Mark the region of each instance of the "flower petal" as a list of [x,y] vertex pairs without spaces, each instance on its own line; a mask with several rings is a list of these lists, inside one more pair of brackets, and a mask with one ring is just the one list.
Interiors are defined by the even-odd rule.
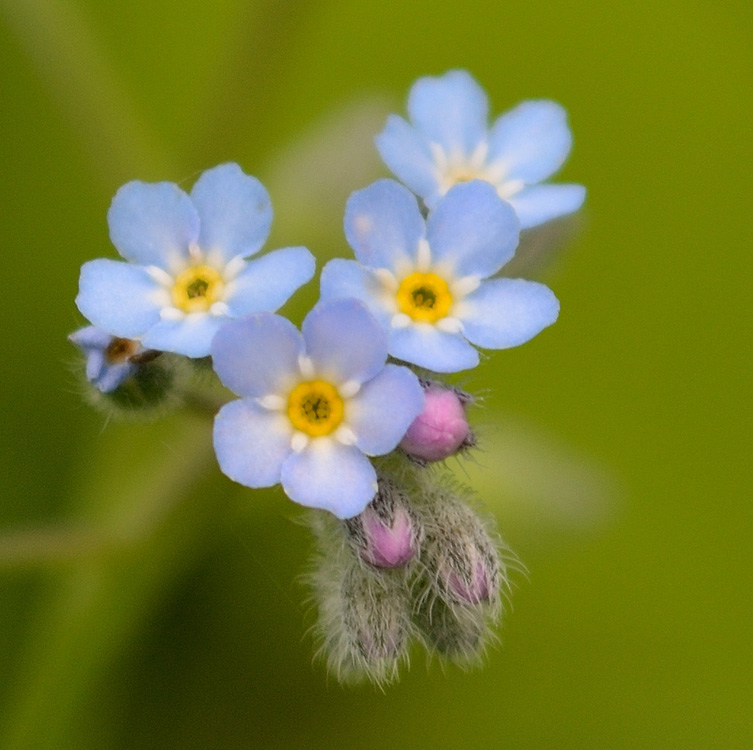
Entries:
[[307,353],[313,362],[318,375],[337,384],[352,380],[362,383],[374,377],[384,366],[387,356],[387,337],[381,325],[361,301],[353,299],[323,301],[316,305],[303,322],[302,331]]
[[346,415],[348,426],[352,428],[357,438],[356,444],[358,448],[368,455],[383,455],[393,450],[402,439],[413,421],[423,411],[424,401],[424,393],[416,375],[405,367],[389,364],[377,375],[365,384],[359,392],[348,401]]
[[258,397],[286,392],[289,384],[299,375],[298,359],[303,350],[302,337],[293,324],[285,318],[269,313],[259,313],[245,319],[227,321],[215,336],[211,349],[214,368],[224,385],[241,396]]
[[535,282],[518,279],[496,279],[484,283],[461,303],[457,314],[464,326],[464,334],[473,343],[484,348],[503,349],[519,345],[531,339],[542,330],[556,321],[559,311],[559,303],[553,292],[545,285]]
[[585,187],[575,184],[546,184],[529,187],[509,199],[519,218],[522,229],[527,229],[541,224],[552,219],[571,213],[579,209],[585,200],[586,194]]
[[408,104],[410,117],[415,126],[433,142],[439,144],[447,152],[459,151],[469,155],[485,136],[487,127],[488,105],[486,94],[472,76],[464,70],[453,70],[440,77],[426,77],[418,79],[411,88]]
[[142,338],[142,344],[148,348],[182,354],[191,358],[198,358],[208,356],[210,352],[210,345],[215,334],[227,319],[207,313],[191,313],[179,320],[163,319],[150,328]]
[[394,174],[414,192],[423,198],[437,194],[440,189],[437,167],[427,139],[401,117],[390,114],[384,129],[375,139],[377,148],[384,162]]
[[444,332],[429,324],[416,324],[403,328],[393,329],[390,336],[389,353],[397,358],[437,372],[449,373],[473,368],[480,362],[478,353],[461,335]]
[[160,319],[161,297],[164,293],[161,287],[154,281],[145,268],[107,259],[97,259],[86,263],[82,266],[76,303],[83,315],[97,326],[114,336],[132,338],[141,336]]
[[115,390],[137,370],[137,366],[127,362],[103,367],[96,378],[89,378],[93,385],[102,393],[109,393]]
[[112,336],[105,331],[95,326],[91,325],[82,328],[69,335],[68,338],[71,342],[83,348],[92,348],[103,349],[107,347],[112,340]]
[[424,223],[416,199],[408,189],[393,180],[382,179],[351,195],[346,205],[344,224],[346,237],[359,261],[368,267],[394,269],[400,262],[414,263],[418,241],[424,236]]
[[256,178],[245,174],[237,164],[227,162],[204,172],[195,184],[191,192],[191,199],[195,205],[201,220],[199,245],[207,256],[226,262],[237,255],[246,257],[257,253],[267,238],[272,220],[272,209],[268,192]]
[[224,405],[216,416],[214,423],[214,447],[221,470],[234,481],[252,488],[271,487],[279,482],[282,464],[291,451],[290,445],[292,433],[290,422],[283,414],[266,410],[249,400],[236,400]]
[[290,455],[282,466],[281,479],[284,490],[290,498],[301,505],[328,510],[342,520],[359,514],[374,497],[377,490],[376,472],[368,459],[354,446],[346,446],[330,438],[318,438],[311,441],[301,452]]
[[305,247],[290,247],[270,252],[245,264],[244,269],[227,285],[225,301],[233,318],[249,314],[266,311],[273,312],[280,308],[298,288],[310,280],[313,276],[316,264],[313,256]]
[[199,217],[191,200],[178,186],[171,182],[148,183],[133,181],[121,187],[114,197],[108,212],[108,221],[111,241],[124,258],[141,265],[153,265],[174,273],[188,255],[189,245],[197,240],[199,233]]
[[488,164],[503,163],[506,180],[519,180],[527,184],[536,183],[549,177],[560,168],[569,153],[572,143],[572,136],[567,123],[567,113],[558,103],[546,100],[525,101],[496,120],[489,135]]
[[519,221],[512,207],[498,196],[495,188],[485,181],[475,180],[453,186],[441,200],[429,216],[427,223],[427,237],[434,262],[449,265],[454,275],[460,277],[473,275],[485,278],[495,273],[512,258],[519,239]]
[[389,324],[395,310],[387,303],[387,296],[381,284],[372,271],[355,261],[336,258],[328,262],[322,270],[320,280],[320,296],[321,300],[352,298],[362,301],[379,321],[385,331],[389,331]]

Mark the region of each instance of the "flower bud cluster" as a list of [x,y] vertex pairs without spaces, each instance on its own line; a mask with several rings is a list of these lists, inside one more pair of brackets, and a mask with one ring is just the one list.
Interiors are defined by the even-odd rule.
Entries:
[[360,515],[342,522],[318,515],[311,519],[320,550],[310,578],[318,610],[316,633],[320,652],[339,679],[349,681],[368,679],[380,685],[398,677],[400,663],[407,660],[411,642],[421,643],[429,653],[463,666],[477,661],[493,637],[493,628],[501,613],[501,589],[509,590],[508,565],[513,558],[501,555],[503,549],[488,519],[482,518],[467,502],[468,491],[460,487],[446,474],[421,467],[402,458],[402,465],[385,467],[380,478],[378,495]]

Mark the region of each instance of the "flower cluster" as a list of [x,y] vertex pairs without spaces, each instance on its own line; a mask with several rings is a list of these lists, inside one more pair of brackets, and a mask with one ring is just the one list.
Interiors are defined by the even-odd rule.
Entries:
[[[319,300],[298,328],[276,311],[315,274],[315,258],[305,247],[289,247],[257,256],[269,234],[272,218],[270,198],[262,183],[231,162],[205,171],[188,194],[173,183],[129,182],[116,193],[108,214],[111,241],[124,260],[98,259],[82,266],[77,306],[91,323],[69,337],[85,354],[85,377],[97,398],[134,412],[159,402],[210,405],[214,420],[214,447],[220,470],[233,481],[253,489],[280,486],[289,498],[308,509],[321,552],[310,578],[318,601],[320,645],[331,667],[343,679],[367,677],[379,683],[394,677],[413,640],[449,660],[471,663],[491,639],[510,562],[491,524],[469,505],[469,493],[438,467],[448,458],[471,451],[477,442],[466,413],[474,398],[445,381],[445,375],[475,368],[483,350],[500,350],[524,344],[558,319],[559,302],[542,283],[499,276],[518,246],[520,232],[580,208],[586,193],[580,185],[541,184],[563,164],[572,144],[564,110],[552,101],[526,101],[488,126],[488,104],[483,90],[466,71],[451,71],[438,78],[420,78],[407,99],[410,121],[392,115],[376,139],[377,150],[399,181],[384,178],[352,194],[345,207],[344,230],[355,259],[331,259],[322,269]],[[239,397],[217,399],[221,384]],[[214,385],[205,377],[211,363]]]

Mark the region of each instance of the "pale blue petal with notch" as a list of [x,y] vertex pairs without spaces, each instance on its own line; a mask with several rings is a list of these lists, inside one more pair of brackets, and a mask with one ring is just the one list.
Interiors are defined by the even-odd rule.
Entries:
[[489,134],[489,148],[487,163],[500,162],[505,165],[504,180],[518,180],[530,184],[545,180],[559,169],[569,154],[572,144],[572,136],[567,121],[567,113],[558,103],[547,100],[530,100],[522,103],[496,120]]
[[236,400],[224,405],[215,418],[213,434],[215,451],[220,468],[232,480],[246,486],[254,488],[270,487],[280,482],[282,464],[291,452],[292,427],[286,416],[280,412],[266,410],[251,400]]
[[160,304],[158,298],[163,290],[143,267],[107,259],[97,259],[86,263],[82,266],[76,303],[82,314],[96,326],[117,337],[136,338],[141,336],[160,319]]
[[484,278],[495,273],[513,257],[519,238],[519,221],[512,207],[498,196],[494,187],[485,181],[475,180],[453,186],[440,201],[427,220],[427,238],[431,250],[432,262],[449,263],[456,277],[477,276]]
[[211,342],[215,334],[227,319],[207,313],[191,313],[178,320],[164,319],[152,326],[142,338],[142,343],[145,347],[161,351],[167,351],[185,355],[191,358],[201,358],[209,355]]
[[586,197],[586,188],[576,184],[543,184],[529,187],[509,199],[519,218],[522,229],[527,229],[541,224],[552,219],[572,213],[581,207]]
[[426,77],[418,79],[409,92],[408,108],[411,121],[431,141],[440,145],[448,152],[458,148],[462,153],[470,154],[485,137],[488,119],[488,102],[485,92],[470,74],[463,70],[453,70],[439,77]]
[[391,330],[389,345],[389,353],[398,359],[418,365],[437,372],[448,373],[474,368],[479,362],[478,352],[461,335],[444,332],[429,324],[417,324]]
[[415,196],[405,187],[393,180],[382,179],[352,194],[346,204],[344,226],[346,237],[358,260],[365,265],[374,268],[394,269],[401,261],[411,263],[415,262],[417,243],[424,235],[425,226]]
[[394,313],[386,306],[382,297],[382,287],[372,270],[365,267],[356,261],[336,258],[329,261],[324,267],[321,273],[320,284],[320,294],[321,300],[352,298],[362,301],[382,325],[385,331],[389,330],[389,323]]
[[300,286],[308,282],[313,277],[316,263],[313,256],[305,247],[292,247],[269,252],[246,263],[244,269],[227,285],[225,299],[231,318],[264,311],[273,312],[280,308]]
[[291,380],[299,375],[298,360],[303,351],[303,340],[298,330],[289,320],[271,313],[259,313],[242,319],[227,321],[215,336],[211,349],[214,368],[224,385],[239,395],[253,397],[286,393]]
[[205,171],[196,182],[191,192],[191,198],[195,205],[201,220],[199,244],[205,254],[217,254],[227,262],[232,258],[239,255],[246,257],[258,252],[268,236],[272,219],[272,208],[268,192],[257,178],[245,174],[236,163],[226,163]]
[[362,383],[374,377],[384,366],[387,356],[387,337],[382,326],[362,302],[353,299],[323,301],[316,305],[303,321],[302,332],[306,347],[306,352],[313,362],[317,375],[335,383],[343,383],[351,380]]
[[347,424],[357,436],[356,446],[366,454],[376,456],[385,454],[393,450],[404,436],[412,422],[422,412],[424,404],[424,392],[415,374],[405,367],[388,364],[378,375],[363,385],[362,389],[347,402],[346,413]]
[[341,520],[358,515],[375,496],[377,488],[376,472],[368,458],[355,446],[346,446],[331,438],[315,438],[299,453],[293,453],[283,463],[281,475],[283,489],[290,498],[301,505],[330,511]]
[[423,198],[437,194],[440,189],[437,166],[427,138],[402,118],[396,115],[390,115],[383,131],[376,136],[375,141],[380,156],[391,171],[414,192]]
[[197,241],[199,234],[199,217],[191,200],[178,186],[170,182],[148,183],[133,180],[121,187],[114,197],[108,212],[108,222],[111,241],[124,258],[141,265],[153,265],[168,271],[175,271],[188,256],[189,245]]
[[464,335],[473,343],[484,348],[502,349],[516,346],[526,342],[557,320],[559,312],[559,303],[553,292],[545,285],[528,280],[502,278],[491,280],[483,284],[463,301],[459,317],[464,326]]

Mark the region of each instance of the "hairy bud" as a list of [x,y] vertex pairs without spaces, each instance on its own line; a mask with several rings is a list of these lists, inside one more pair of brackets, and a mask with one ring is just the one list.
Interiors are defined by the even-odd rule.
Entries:
[[379,482],[379,490],[375,498],[360,515],[344,522],[349,541],[365,563],[381,568],[390,568],[401,567],[414,558],[420,544],[421,530],[416,518],[410,508],[407,496],[396,486],[390,482],[384,480]]
[[420,461],[433,462],[442,460],[456,453],[463,448],[474,445],[475,441],[466,416],[466,405],[472,399],[467,393],[432,382],[425,384],[425,404],[423,412],[414,420],[400,444],[400,448],[411,457]]

